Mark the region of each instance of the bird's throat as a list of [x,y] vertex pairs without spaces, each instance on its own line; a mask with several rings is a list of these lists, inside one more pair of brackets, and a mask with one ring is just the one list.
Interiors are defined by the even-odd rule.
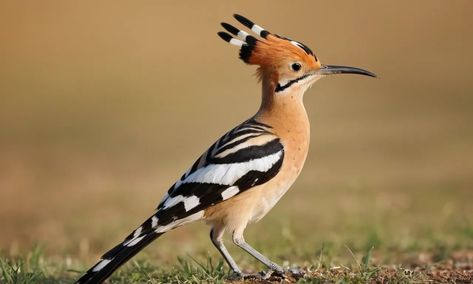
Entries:
[[307,114],[303,102],[303,94],[305,90],[298,86],[294,86],[287,90],[283,93],[275,92],[277,81],[273,80],[269,77],[262,77],[262,100],[260,108],[255,117],[262,122],[271,125],[278,133],[278,135],[292,137],[297,136],[308,143],[310,136],[310,126]]

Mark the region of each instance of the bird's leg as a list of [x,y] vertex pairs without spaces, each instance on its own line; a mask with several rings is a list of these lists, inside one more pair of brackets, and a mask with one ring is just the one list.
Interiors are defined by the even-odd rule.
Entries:
[[236,245],[244,250],[272,270],[283,275],[284,271],[282,267],[281,267],[277,264],[273,262],[256,250],[249,245],[244,239],[242,233],[237,233],[236,230],[233,234],[233,241]]
[[218,228],[212,228],[210,232],[210,237],[212,242],[224,258],[229,265],[235,274],[242,275],[241,271],[234,260],[231,256],[228,251],[224,245],[222,238],[223,237],[224,229]]

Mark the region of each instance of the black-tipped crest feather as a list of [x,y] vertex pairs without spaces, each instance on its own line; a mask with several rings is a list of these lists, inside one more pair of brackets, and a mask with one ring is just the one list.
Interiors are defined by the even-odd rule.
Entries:
[[234,14],[234,18],[243,25],[250,29],[253,27],[254,23],[248,19],[238,14]]
[[[234,14],[234,18],[239,22],[263,38],[265,38],[271,33],[257,25],[252,21],[243,16],[236,14]],[[257,27],[257,30],[254,30],[255,27]]]
[[223,28],[229,32],[234,35],[238,35],[239,31],[238,29],[231,25],[227,23],[223,22],[221,24]]
[[225,32],[218,32],[217,34],[224,40],[227,42],[231,42],[230,41],[233,37],[229,34]]

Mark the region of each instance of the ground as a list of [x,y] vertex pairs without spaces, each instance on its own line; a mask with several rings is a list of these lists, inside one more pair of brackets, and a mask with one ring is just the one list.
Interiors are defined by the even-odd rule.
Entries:
[[[232,283],[236,284],[243,283],[473,283],[473,255],[469,253],[454,253],[441,260],[435,260],[428,256],[421,256],[402,265],[382,265],[374,263],[371,255],[373,251],[369,250],[359,260],[354,254],[352,263],[347,265],[331,266],[324,261],[322,251],[318,262],[308,266],[288,266],[285,275],[276,275],[270,271],[263,271],[242,277],[234,275],[226,268],[222,260],[215,260],[211,258],[197,257],[178,258],[175,265],[168,267],[159,267],[146,260],[133,261],[110,278],[106,283]],[[2,283],[72,283],[81,272],[73,269],[70,260],[66,261],[56,262],[45,259],[37,249],[25,258],[18,258],[14,260],[6,260],[0,259],[1,277]]]

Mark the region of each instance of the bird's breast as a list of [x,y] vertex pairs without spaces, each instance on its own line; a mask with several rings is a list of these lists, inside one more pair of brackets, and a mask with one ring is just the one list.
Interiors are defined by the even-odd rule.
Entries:
[[269,210],[275,206],[275,205],[290,188],[300,174],[307,156],[309,139],[305,138],[302,140],[297,140],[289,141],[282,141],[284,145],[284,161],[278,174],[271,180],[258,188],[261,194],[259,195],[260,199],[257,207],[255,207],[250,222],[256,222],[266,215]]

